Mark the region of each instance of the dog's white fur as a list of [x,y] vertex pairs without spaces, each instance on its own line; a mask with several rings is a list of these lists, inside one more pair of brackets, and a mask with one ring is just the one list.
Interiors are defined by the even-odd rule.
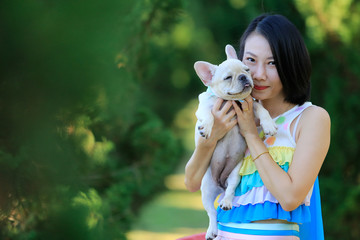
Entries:
[[[227,59],[218,66],[203,61],[199,61],[194,64],[195,71],[204,84],[210,87],[213,93],[208,92],[204,92],[199,95],[199,105],[196,114],[198,120],[196,124],[195,135],[195,143],[197,143],[199,137],[203,137],[207,138],[211,135],[214,119],[211,110],[217,98],[222,98],[225,100],[240,100],[245,98],[250,95],[253,87],[253,81],[247,66],[237,59],[236,51],[230,44],[225,47]],[[212,174],[212,169],[216,169],[220,165],[226,166],[225,161],[232,161],[233,164],[227,164],[236,168],[227,170],[231,172],[226,181],[226,185],[225,194],[219,205],[223,210],[231,210],[235,190],[240,181],[240,177],[239,172],[247,145],[240,133],[238,125],[236,125],[218,142],[213,154],[209,167],[202,180],[201,187],[203,205],[209,216],[209,226],[206,235],[206,239],[214,239],[217,235],[217,213],[214,204],[217,196],[224,191]],[[254,101],[253,107],[255,117],[259,119],[265,134],[275,135],[277,129],[275,123],[265,108],[259,103]]]

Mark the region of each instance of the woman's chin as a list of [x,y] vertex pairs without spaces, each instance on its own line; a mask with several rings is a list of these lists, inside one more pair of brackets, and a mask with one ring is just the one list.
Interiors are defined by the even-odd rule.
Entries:
[[259,94],[252,92],[251,96],[257,100],[263,100],[263,96],[260,94]]

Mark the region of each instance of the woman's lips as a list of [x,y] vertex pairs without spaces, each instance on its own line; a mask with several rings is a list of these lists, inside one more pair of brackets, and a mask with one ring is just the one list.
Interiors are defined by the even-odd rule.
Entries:
[[260,86],[256,85],[255,84],[254,89],[259,90],[263,90],[269,87],[265,86]]

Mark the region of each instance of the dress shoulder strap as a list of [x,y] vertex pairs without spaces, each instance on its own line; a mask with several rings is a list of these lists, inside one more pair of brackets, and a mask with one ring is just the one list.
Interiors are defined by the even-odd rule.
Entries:
[[304,110],[313,105],[309,102],[307,102],[302,105],[295,108],[295,114],[294,114],[292,119],[289,125],[289,127],[291,123],[296,117],[296,121],[292,132],[291,135],[294,141],[295,141],[295,135],[297,128],[299,122],[301,118],[301,116]]

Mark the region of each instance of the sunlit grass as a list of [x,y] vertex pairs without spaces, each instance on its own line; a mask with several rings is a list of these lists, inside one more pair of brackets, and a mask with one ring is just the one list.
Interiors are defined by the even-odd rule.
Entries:
[[207,215],[203,207],[201,200],[201,195],[200,191],[195,193],[188,192],[184,185],[184,174],[169,175],[165,180],[165,184],[169,190],[158,196],[141,210],[141,214],[138,220],[134,225],[132,230],[127,235],[128,240],[174,240],[178,238],[203,232],[205,232],[207,227],[208,221]]
[[184,182],[184,174],[172,174],[174,175],[167,176],[165,179],[165,183],[166,187],[170,190],[186,190],[186,188]]

